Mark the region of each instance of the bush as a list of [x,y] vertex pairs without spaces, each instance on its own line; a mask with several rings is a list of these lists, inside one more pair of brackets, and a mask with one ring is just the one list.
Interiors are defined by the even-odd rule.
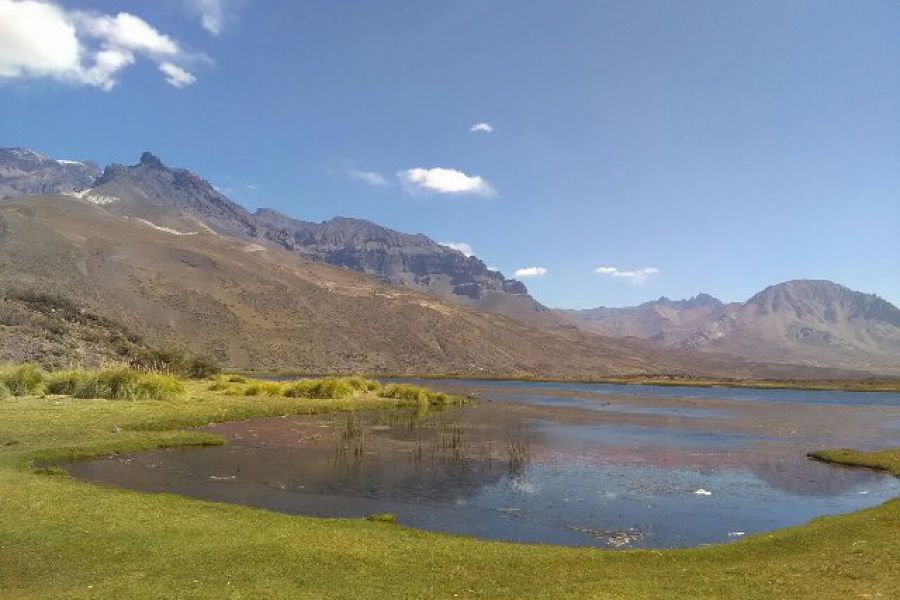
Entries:
[[13,396],[20,396],[39,393],[43,390],[44,375],[43,371],[36,364],[25,364],[16,366],[7,366],[0,368],[0,381],[8,390]]
[[351,383],[349,378],[345,379],[335,378],[326,378],[328,379],[310,380],[301,380],[287,385],[284,391],[284,396],[292,398],[323,399],[342,399],[350,397],[360,390],[360,388]]
[[128,368],[117,368],[97,371],[87,371],[80,374],[80,378],[71,394],[78,398],[96,398],[122,400],[172,400],[180,398],[184,393],[184,387],[180,380],[171,375],[152,373],[145,373]]
[[258,396],[262,395],[273,396],[279,396],[283,395],[283,386],[281,383],[275,382],[253,381],[246,389],[243,394],[246,396]]
[[195,379],[205,379],[221,373],[221,368],[215,360],[207,356],[191,355],[181,348],[167,347],[153,349],[140,351],[132,357],[130,363],[132,367],[143,370],[176,374]]
[[453,399],[450,395],[444,393],[431,391],[425,388],[409,384],[402,384],[396,383],[385,386],[379,395],[384,398],[431,404],[449,404]]
[[217,375],[221,372],[221,368],[215,360],[206,356],[194,356],[188,360],[183,374],[188,377],[196,379],[205,379]]
[[409,401],[429,401],[428,392],[423,388],[407,384],[390,384],[385,386],[380,395],[385,398],[395,399]]
[[4,399],[9,397],[12,395],[9,389],[4,383],[0,382],[0,399]]
[[159,348],[141,351],[132,358],[131,365],[138,369],[150,371],[158,371],[172,373],[180,373],[185,371],[188,361],[188,357],[184,350],[178,348],[166,347]]
[[65,370],[50,373],[46,379],[45,390],[48,394],[61,395],[74,395],[78,388],[85,378],[85,371]]

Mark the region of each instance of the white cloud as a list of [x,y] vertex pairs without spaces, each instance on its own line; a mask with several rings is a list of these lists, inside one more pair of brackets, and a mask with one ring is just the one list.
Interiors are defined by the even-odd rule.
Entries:
[[660,273],[660,270],[654,267],[648,267],[627,271],[623,271],[611,266],[602,266],[594,269],[595,273],[616,278],[622,279],[631,283],[638,284],[643,284],[651,277]]
[[119,13],[115,16],[97,14],[81,12],[72,13],[79,30],[88,36],[99,39],[105,45],[110,47],[145,53],[153,55],[175,56],[181,52],[177,43],[168,36],[159,32],[140,18],[128,13]]
[[165,62],[159,65],[159,69],[166,75],[166,81],[171,85],[177,88],[183,88],[194,83],[196,81],[196,77],[182,68],[170,62]]
[[475,133],[491,133],[495,130],[491,124],[484,122],[480,122],[471,126],[469,131]]
[[211,34],[215,36],[220,34],[224,28],[226,20],[226,0],[187,0],[188,7],[191,12],[200,17],[202,26]]
[[528,277],[540,277],[546,275],[549,269],[542,267],[534,266],[532,267],[522,268],[515,271],[515,277],[519,278]]
[[156,62],[171,85],[183,88],[197,79],[180,65],[191,59],[172,38],[160,32],[139,17],[122,11],[114,16],[82,11],[68,11],[46,0],[0,0],[0,79],[39,78],[46,77],[61,81],[111,90],[118,82],[117,75],[126,67],[136,62],[138,54]]
[[387,180],[381,173],[369,171],[351,170],[348,173],[350,177],[375,187],[385,187],[389,184]]
[[468,244],[464,242],[439,242],[440,245],[456,250],[468,257],[474,256],[475,253],[472,247]]
[[397,176],[401,181],[406,189],[411,192],[424,191],[442,194],[474,194],[484,196],[492,196],[496,191],[486,180],[479,176],[470,176],[458,170],[437,167],[428,169],[422,168],[416,168],[398,172]]

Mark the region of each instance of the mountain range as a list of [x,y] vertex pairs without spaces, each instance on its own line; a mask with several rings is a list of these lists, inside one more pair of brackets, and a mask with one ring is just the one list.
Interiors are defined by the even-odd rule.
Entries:
[[725,353],[761,361],[837,367],[875,372],[896,373],[900,370],[900,309],[878,296],[855,291],[827,280],[793,280],[768,287],[745,302],[723,303],[710,295],[702,294],[688,300],[674,301],[664,298],[634,307],[559,311],[584,330],[615,337],[630,336],[650,341],[663,347]]
[[[0,280],[2,286],[0,359],[46,356],[90,360],[116,353],[99,342],[131,336],[153,344],[173,343],[216,355],[228,366],[326,371],[419,372],[577,377],[638,373],[657,373],[744,377],[820,377],[899,372],[897,309],[876,297],[857,298],[857,293],[826,282],[791,282],[765,291],[744,305],[724,304],[705,294],[684,302],[663,299],[634,308],[553,312],[533,299],[524,285],[488,268],[481,260],[437,243],[424,235],[401,233],[367,221],[340,217],[321,223],[306,222],[265,208],[251,213],[192,172],[170,167],[148,152],[135,165],[109,165],[102,171],[91,161],[59,161],[20,147],[0,150]],[[35,295],[60,298],[78,309],[79,319],[63,320],[22,300]],[[39,325],[52,315],[58,335],[48,337]]]

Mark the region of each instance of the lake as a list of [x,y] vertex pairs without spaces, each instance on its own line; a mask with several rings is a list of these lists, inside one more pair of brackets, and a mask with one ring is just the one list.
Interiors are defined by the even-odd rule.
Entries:
[[169,492],[297,514],[356,518],[382,513],[395,513],[401,525],[499,540],[613,548],[668,548],[732,542],[752,534],[803,523],[817,516],[855,511],[900,496],[900,480],[883,473],[824,464],[804,458],[808,450],[848,445],[863,450],[895,445],[900,437],[900,394],[585,384],[429,380],[423,384],[446,391],[478,395],[472,406],[435,411],[395,410],[286,417],[206,427],[229,440],[226,446],[158,451],[73,464],[67,468],[74,477],[149,492]]

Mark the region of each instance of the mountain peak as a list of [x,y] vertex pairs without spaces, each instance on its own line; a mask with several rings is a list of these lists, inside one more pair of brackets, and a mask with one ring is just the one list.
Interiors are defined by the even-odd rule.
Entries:
[[99,168],[93,162],[87,161],[55,160],[25,147],[0,148],[0,198],[39,194],[56,194],[82,190],[91,186],[99,173]]
[[166,169],[166,168],[162,161],[156,156],[148,151],[144,151],[141,156],[139,164],[141,165],[159,169]]
[[722,305],[722,302],[716,298],[706,293],[702,292],[691,298],[679,300],[672,300],[664,295],[657,300],[645,303],[646,306],[660,305],[680,309],[684,309],[704,307],[714,308]]
[[789,312],[799,317],[810,315],[818,315],[826,321],[832,321],[842,316],[849,318],[875,319],[900,327],[900,309],[877,295],[859,292],[828,280],[801,280],[788,281],[768,287],[751,298],[746,304],[755,306],[757,311],[764,313]]

